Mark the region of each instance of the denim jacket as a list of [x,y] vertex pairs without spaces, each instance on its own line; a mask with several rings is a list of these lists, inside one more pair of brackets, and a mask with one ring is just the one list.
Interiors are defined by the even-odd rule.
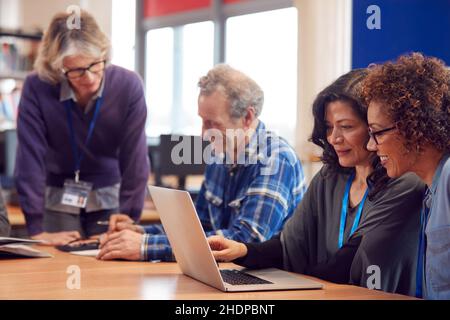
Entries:
[[430,199],[427,201],[430,208],[429,218],[425,228],[426,242],[423,291],[423,298],[430,299],[450,299],[450,154],[446,154],[440,162],[433,178],[433,182],[430,191]]

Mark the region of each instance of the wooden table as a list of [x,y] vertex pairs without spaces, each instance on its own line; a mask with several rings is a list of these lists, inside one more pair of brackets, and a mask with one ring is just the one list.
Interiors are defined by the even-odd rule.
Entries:
[[[25,218],[21,208],[17,206],[7,205],[7,211],[9,220],[12,227],[21,227],[25,226]],[[142,212],[141,219],[140,223],[145,224],[155,223],[159,222],[159,215],[153,205],[152,201],[146,201],[144,208]]]
[[[38,249],[54,254],[54,258],[45,258],[0,260],[0,299],[181,299],[244,300],[251,299],[260,300],[293,299],[396,299],[413,299],[405,296],[386,293],[348,285],[339,285],[315,279],[325,285],[323,290],[304,290],[234,293],[225,293],[181,274],[177,264],[171,263],[132,262],[122,261],[99,261],[91,257],[82,257],[60,252],[51,247],[38,246]],[[67,272],[68,266],[79,266],[81,273],[81,289],[68,289],[66,283],[69,276]],[[221,267],[229,268],[235,265],[223,263]]]

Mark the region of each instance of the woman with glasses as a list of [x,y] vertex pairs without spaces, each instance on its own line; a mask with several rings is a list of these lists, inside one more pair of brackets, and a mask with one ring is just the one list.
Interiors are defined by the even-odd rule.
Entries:
[[292,218],[287,221],[280,235],[260,244],[244,244],[217,236],[208,239],[216,260],[234,262],[250,268],[276,267],[299,273],[311,275],[333,282],[354,284],[365,287],[406,294],[413,294],[417,243],[413,238],[419,234],[419,220],[420,200],[424,187],[418,178],[410,174],[394,180],[388,178],[376,155],[365,148],[369,138],[365,107],[361,104],[360,94],[361,84],[367,72],[363,70],[356,70],[342,76],[318,95],[313,105],[314,125],[311,141],[323,149],[322,159],[324,166],[314,178]]
[[368,144],[368,149],[376,152],[390,177],[398,177],[407,172],[412,172],[418,175],[428,186],[421,213],[421,233],[417,240],[419,247],[417,264],[418,268],[416,277],[417,285],[416,296],[432,299],[450,299],[450,86],[450,72],[445,67],[442,61],[415,53],[411,55],[401,57],[394,63],[390,62],[383,65],[376,66],[371,69],[364,86],[364,95],[368,105],[368,118],[371,138]]
[[81,11],[79,27],[70,24],[74,17],[67,13],[58,14],[53,18],[43,39],[35,65],[36,72],[29,75],[24,84],[19,110],[17,127],[18,141],[15,175],[20,204],[26,218],[28,233],[32,238],[42,240],[51,245],[63,245],[82,237],[88,237],[106,231],[107,227],[96,222],[107,220],[112,213],[125,213],[135,220],[139,219],[142,210],[149,167],[145,132],[146,110],[142,81],[135,73],[110,64],[110,41],[99,28],[93,17],[85,11]]

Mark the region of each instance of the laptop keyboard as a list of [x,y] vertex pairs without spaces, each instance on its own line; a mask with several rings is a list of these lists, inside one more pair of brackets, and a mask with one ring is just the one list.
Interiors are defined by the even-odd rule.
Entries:
[[225,282],[232,285],[247,285],[268,284],[272,284],[272,282],[268,281],[238,270],[220,270],[224,283]]

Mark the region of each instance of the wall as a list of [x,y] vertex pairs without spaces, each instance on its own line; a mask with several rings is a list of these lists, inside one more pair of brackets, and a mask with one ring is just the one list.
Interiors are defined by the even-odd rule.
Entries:
[[311,155],[320,155],[320,150],[311,143],[307,141],[311,134],[313,126],[313,120],[311,107],[315,97],[320,91],[337,78],[350,70],[351,60],[351,24],[352,0],[295,0],[295,5],[298,9],[298,41],[299,45],[298,52],[298,97],[296,141],[296,150],[304,164],[305,174],[308,182],[321,167],[321,163],[310,163]]
[[[356,0],[353,7],[353,37],[352,62],[353,68],[365,67],[372,63],[377,63],[395,59],[400,55],[414,51],[420,51],[427,55],[434,56],[440,58],[450,65],[450,0],[413,0],[403,1],[381,0]],[[368,6],[377,5],[377,13],[373,10],[367,10]],[[379,25],[374,23],[371,17],[377,18]],[[369,19],[369,28],[366,24]]]
[[101,29],[109,36],[111,35],[111,17],[112,9],[111,0],[27,0],[0,0],[0,15],[1,26],[13,28],[19,28],[29,29],[36,28],[45,29],[48,25],[53,15],[58,12],[65,11],[68,6],[73,5],[78,5],[82,8],[88,10],[96,19]]
[[6,0],[0,0],[0,27],[4,28],[13,29],[20,27],[20,19],[16,18],[20,15],[20,1]]

